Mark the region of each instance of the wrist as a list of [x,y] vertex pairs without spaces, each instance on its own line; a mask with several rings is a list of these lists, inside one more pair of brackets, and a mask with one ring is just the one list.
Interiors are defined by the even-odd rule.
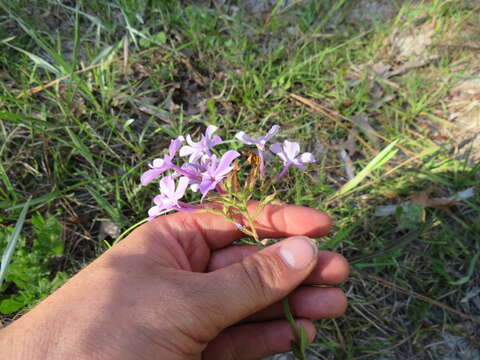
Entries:
[[61,341],[55,341],[55,334],[58,327],[54,319],[43,319],[36,316],[38,314],[31,314],[36,311],[34,310],[0,330],[0,359],[14,359],[22,360],[59,359],[59,354],[62,350],[62,346]]
[[17,329],[18,327],[16,323],[14,323],[4,328],[0,329],[0,358],[5,359],[16,359],[21,360],[25,359],[34,360],[38,358],[34,353],[31,348],[29,344],[33,339],[29,338],[31,334],[26,333],[22,335]]

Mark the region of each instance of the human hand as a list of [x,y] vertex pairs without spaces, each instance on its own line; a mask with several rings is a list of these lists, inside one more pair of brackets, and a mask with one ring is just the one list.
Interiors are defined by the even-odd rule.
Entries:
[[140,227],[120,243],[106,252],[31,311],[0,332],[0,358],[9,359],[237,359],[256,359],[272,354],[289,350],[293,336],[288,322],[284,320],[280,301],[288,294],[293,314],[306,330],[310,341],[314,338],[315,328],[310,319],[330,318],[341,315],[346,309],[346,298],[339,288],[315,287],[311,285],[335,285],[345,280],[348,274],[348,264],[342,256],[331,252],[322,251],[317,254],[309,241],[297,235],[320,237],[330,230],[330,219],[321,212],[303,207],[288,205],[276,206],[268,205],[257,219],[257,228],[261,237],[275,238],[291,237],[259,251],[252,245],[231,246],[232,242],[243,236],[234,225],[218,216],[206,213],[179,213],[160,217]]

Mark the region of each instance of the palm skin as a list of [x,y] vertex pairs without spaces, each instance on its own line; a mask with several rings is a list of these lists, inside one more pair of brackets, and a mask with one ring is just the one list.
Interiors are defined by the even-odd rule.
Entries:
[[[292,334],[288,323],[284,320],[280,301],[288,294],[294,315],[307,331],[310,341],[315,336],[315,327],[310,320],[340,316],[345,311],[346,298],[340,289],[314,286],[340,284],[348,275],[348,264],[342,256],[331,252],[315,252],[309,249],[308,241],[298,236],[320,237],[330,230],[330,220],[325,214],[312,209],[290,205],[272,206],[266,207],[257,219],[257,229],[261,237],[276,238],[293,237],[259,251],[253,246],[231,244],[243,236],[234,225],[215,215],[199,212],[174,214],[158,218],[140,227],[120,243],[106,252],[31,311],[0,332],[0,358],[31,359],[163,359],[171,360],[204,359],[258,359],[264,356],[289,350]],[[292,254],[296,256],[293,265],[282,257],[287,246],[294,249]]]

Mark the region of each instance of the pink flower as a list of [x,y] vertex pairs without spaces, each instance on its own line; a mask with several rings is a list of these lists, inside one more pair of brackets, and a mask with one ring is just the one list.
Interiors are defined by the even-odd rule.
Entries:
[[184,195],[189,183],[189,179],[186,177],[180,177],[177,186],[173,175],[168,175],[160,180],[160,194],[153,199],[155,205],[148,211],[149,219],[151,219],[159,215],[164,210],[191,211],[200,207],[191,205],[179,201]]
[[264,153],[266,150],[266,143],[271,140],[280,129],[280,126],[274,125],[268,132],[266,135],[257,138],[253,138],[247,135],[245,132],[241,131],[236,134],[235,137],[242,142],[248,145],[255,145],[257,148],[257,152],[260,158],[260,172],[263,177],[264,173],[264,167],[265,169],[264,160]]
[[178,150],[181,146],[184,140],[183,136],[181,136],[176,139],[172,140],[171,141],[168,154],[161,158],[156,159],[149,165],[151,169],[147,171],[141,175],[141,184],[146,185],[158,177],[166,171],[175,167],[172,161]]
[[291,142],[286,139],[282,145],[277,143],[270,146],[270,150],[282,159],[284,167],[280,173],[276,178],[280,178],[284,176],[288,170],[290,166],[294,166],[302,170],[306,170],[306,163],[314,163],[315,161],[313,154],[307,152],[300,155],[300,145],[296,142]]
[[268,141],[271,140],[280,129],[279,125],[274,125],[268,132],[266,135],[257,138],[253,138],[247,135],[245,132],[241,131],[236,134],[235,137],[242,142],[248,145],[255,145],[259,150],[264,151],[266,150],[265,146]]
[[220,181],[224,179],[233,168],[234,167],[230,165],[232,161],[240,155],[239,153],[233,150],[228,150],[222,157],[218,163],[217,159],[215,155],[212,156],[210,163],[206,167],[205,172],[202,173],[202,180],[199,186],[200,191],[202,194],[202,200],[208,193],[208,192],[216,188]]
[[218,136],[213,136],[214,132],[219,128],[215,127],[217,126],[209,125],[206,130],[204,135],[203,133],[200,142],[194,142],[188,134],[186,138],[187,145],[183,146],[180,150],[179,155],[183,157],[185,156],[189,156],[189,162],[193,163],[205,156],[210,156],[211,154],[210,149],[222,142],[222,139]]

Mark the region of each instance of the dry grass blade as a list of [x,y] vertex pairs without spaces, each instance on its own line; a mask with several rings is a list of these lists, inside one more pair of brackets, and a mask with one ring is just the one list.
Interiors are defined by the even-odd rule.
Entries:
[[51,81],[45,84],[34,87],[20,93],[16,97],[17,99],[23,97],[27,95],[32,95],[42,91],[55,85],[67,79],[68,79],[74,75],[78,75],[96,68],[103,66],[108,65],[113,62],[119,60],[119,58],[115,58],[117,59],[110,60],[106,62],[92,65],[86,67],[80,70],[76,71],[72,74],[65,75]]
[[[345,116],[334,110],[332,110],[320,104],[297,94],[290,93],[290,97],[303,104],[320,113],[326,117],[334,121],[343,128],[348,129],[346,126],[338,121],[337,117],[343,119],[352,123],[356,123],[351,119]],[[357,140],[369,149],[370,151],[375,152],[375,150],[358,135]],[[391,141],[374,130],[369,133],[387,142]],[[398,147],[406,154],[412,156],[416,155],[411,151],[404,147],[399,145]]]
[[[297,94],[290,93],[290,97],[294,99],[298,102],[302,104],[306,105],[313,110],[321,114],[329,119],[333,121],[339,126],[347,130],[348,132],[349,128],[340,122],[337,118],[337,114],[333,114],[327,109],[326,109],[319,104],[311,100]],[[360,136],[356,135],[356,139],[366,147],[372,152],[374,153],[375,151],[370,145],[363,140]]]
[[417,331],[413,331],[413,332],[401,340],[397,343],[385,349],[384,349],[366,354],[358,357],[357,359],[363,359],[374,356],[382,354],[388,353],[402,345],[414,337]]
[[[21,98],[27,95],[32,95],[42,91],[70,78],[74,75],[78,75],[87,72],[96,68],[109,65],[116,62],[124,62],[123,66],[125,66],[125,56],[121,55],[105,61],[103,62],[93,64],[69,74],[62,76],[42,85],[37,86],[29,89],[18,94],[15,98]],[[145,50],[138,53],[138,56],[158,48],[160,46],[156,46]],[[124,55],[128,56],[128,52]]]
[[403,293],[407,295],[411,296],[417,299],[428,303],[432,305],[454,314],[464,319],[467,319],[476,323],[480,325],[480,318],[475,317],[464,313],[445,304],[438,301],[417,293],[411,290],[403,288],[396,284],[377,276],[365,273],[358,270],[354,270],[353,273],[361,276],[375,281],[382,285]]

